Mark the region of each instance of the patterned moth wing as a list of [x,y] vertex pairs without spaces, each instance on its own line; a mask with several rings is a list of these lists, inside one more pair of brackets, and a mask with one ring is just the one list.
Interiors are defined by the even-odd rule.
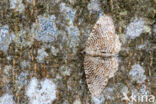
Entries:
[[116,58],[117,57],[110,57],[106,59],[101,57],[95,57],[89,56],[85,56],[84,61],[84,65],[86,77],[87,85],[88,83],[88,88],[92,95],[95,96],[99,96],[107,84],[108,80],[108,79],[113,77],[115,72],[118,70],[118,62]]
[[86,43],[85,52],[90,55],[95,56],[107,56],[112,55],[110,56],[117,54],[119,52],[121,45],[121,43],[120,43],[118,35],[115,34],[115,30],[114,26],[113,21],[110,16],[105,15],[99,18],[99,19],[94,26],[91,33],[90,34]]
[[115,34],[115,30],[114,26],[113,21],[110,16],[105,15],[101,17],[100,17],[94,26],[86,43],[86,45],[85,50],[86,54],[84,58],[84,67],[86,76],[86,80],[88,85],[88,87],[92,95],[97,96],[99,96],[107,84],[108,80],[112,77],[114,76],[114,74],[118,69],[118,61],[116,57],[114,56],[120,51],[121,43],[120,43],[118,35]]

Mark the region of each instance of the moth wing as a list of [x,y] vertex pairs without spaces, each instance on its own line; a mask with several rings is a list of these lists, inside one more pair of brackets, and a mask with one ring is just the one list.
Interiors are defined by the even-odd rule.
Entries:
[[98,57],[85,56],[84,61],[84,67],[86,76],[86,80],[87,82],[88,88],[92,95],[98,97],[102,92],[107,84],[109,79],[113,77],[115,72],[118,70],[118,62],[116,58],[114,57],[105,59]]
[[115,30],[112,18],[109,16],[103,15],[105,16],[100,17],[94,26],[86,43],[86,47],[85,50],[88,51],[96,51],[98,50],[102,52],[107,53],[117,54],[119,52],[121,44],[119,40],[119,39],[118,35],[115,34]]

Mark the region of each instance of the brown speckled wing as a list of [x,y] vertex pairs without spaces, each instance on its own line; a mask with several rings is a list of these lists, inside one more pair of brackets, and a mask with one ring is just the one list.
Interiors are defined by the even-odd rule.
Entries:
[[85,56],[84,61],[84,65],[86,77],[86,79],[88,86],[89,90],[93,96],[99,96],[107,84],[108,80],[108,79],[113,77],[115,72],[118,70],[118,62],[116,58],[117,57],[111,57],[106,59],[99,57]]
[[94,51],[96,52],[97,50],[101,52],[106,53],[117,54],[119,52],[121,45],[121,43],[120,43],[118,35],[115,34],[115,30],[113,22],[111,18],[111,17],[105,15],[99,18],[99,19],[94,26],[86,43],[85,51],[89,52],[90,51]]

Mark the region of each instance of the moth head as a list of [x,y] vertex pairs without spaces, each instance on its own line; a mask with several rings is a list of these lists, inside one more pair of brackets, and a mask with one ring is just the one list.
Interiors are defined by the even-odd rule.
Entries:
[[82,52],[83,55],[86,55],[87,53],[84,49]]

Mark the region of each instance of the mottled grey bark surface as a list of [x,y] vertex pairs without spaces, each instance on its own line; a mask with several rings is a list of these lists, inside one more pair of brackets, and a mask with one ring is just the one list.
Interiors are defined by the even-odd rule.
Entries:
[[[0,104],[76,104],[155,104],[156,102],[155,98],[156,94],[156,40],[156,0],[1,0],[0,3]],[[122,44],[121,50],[119,53],[119,69],[113,78],[109,79],[108,84],[99,98],[96,98],[90,94],[86,82],[83,63],[84,57],[81,51],[85,48],[85,43],[94,25],[99,17],[104,14],[111,15],[114,22],[116,30]],[[144,96],[143,100],[140,98]]]

